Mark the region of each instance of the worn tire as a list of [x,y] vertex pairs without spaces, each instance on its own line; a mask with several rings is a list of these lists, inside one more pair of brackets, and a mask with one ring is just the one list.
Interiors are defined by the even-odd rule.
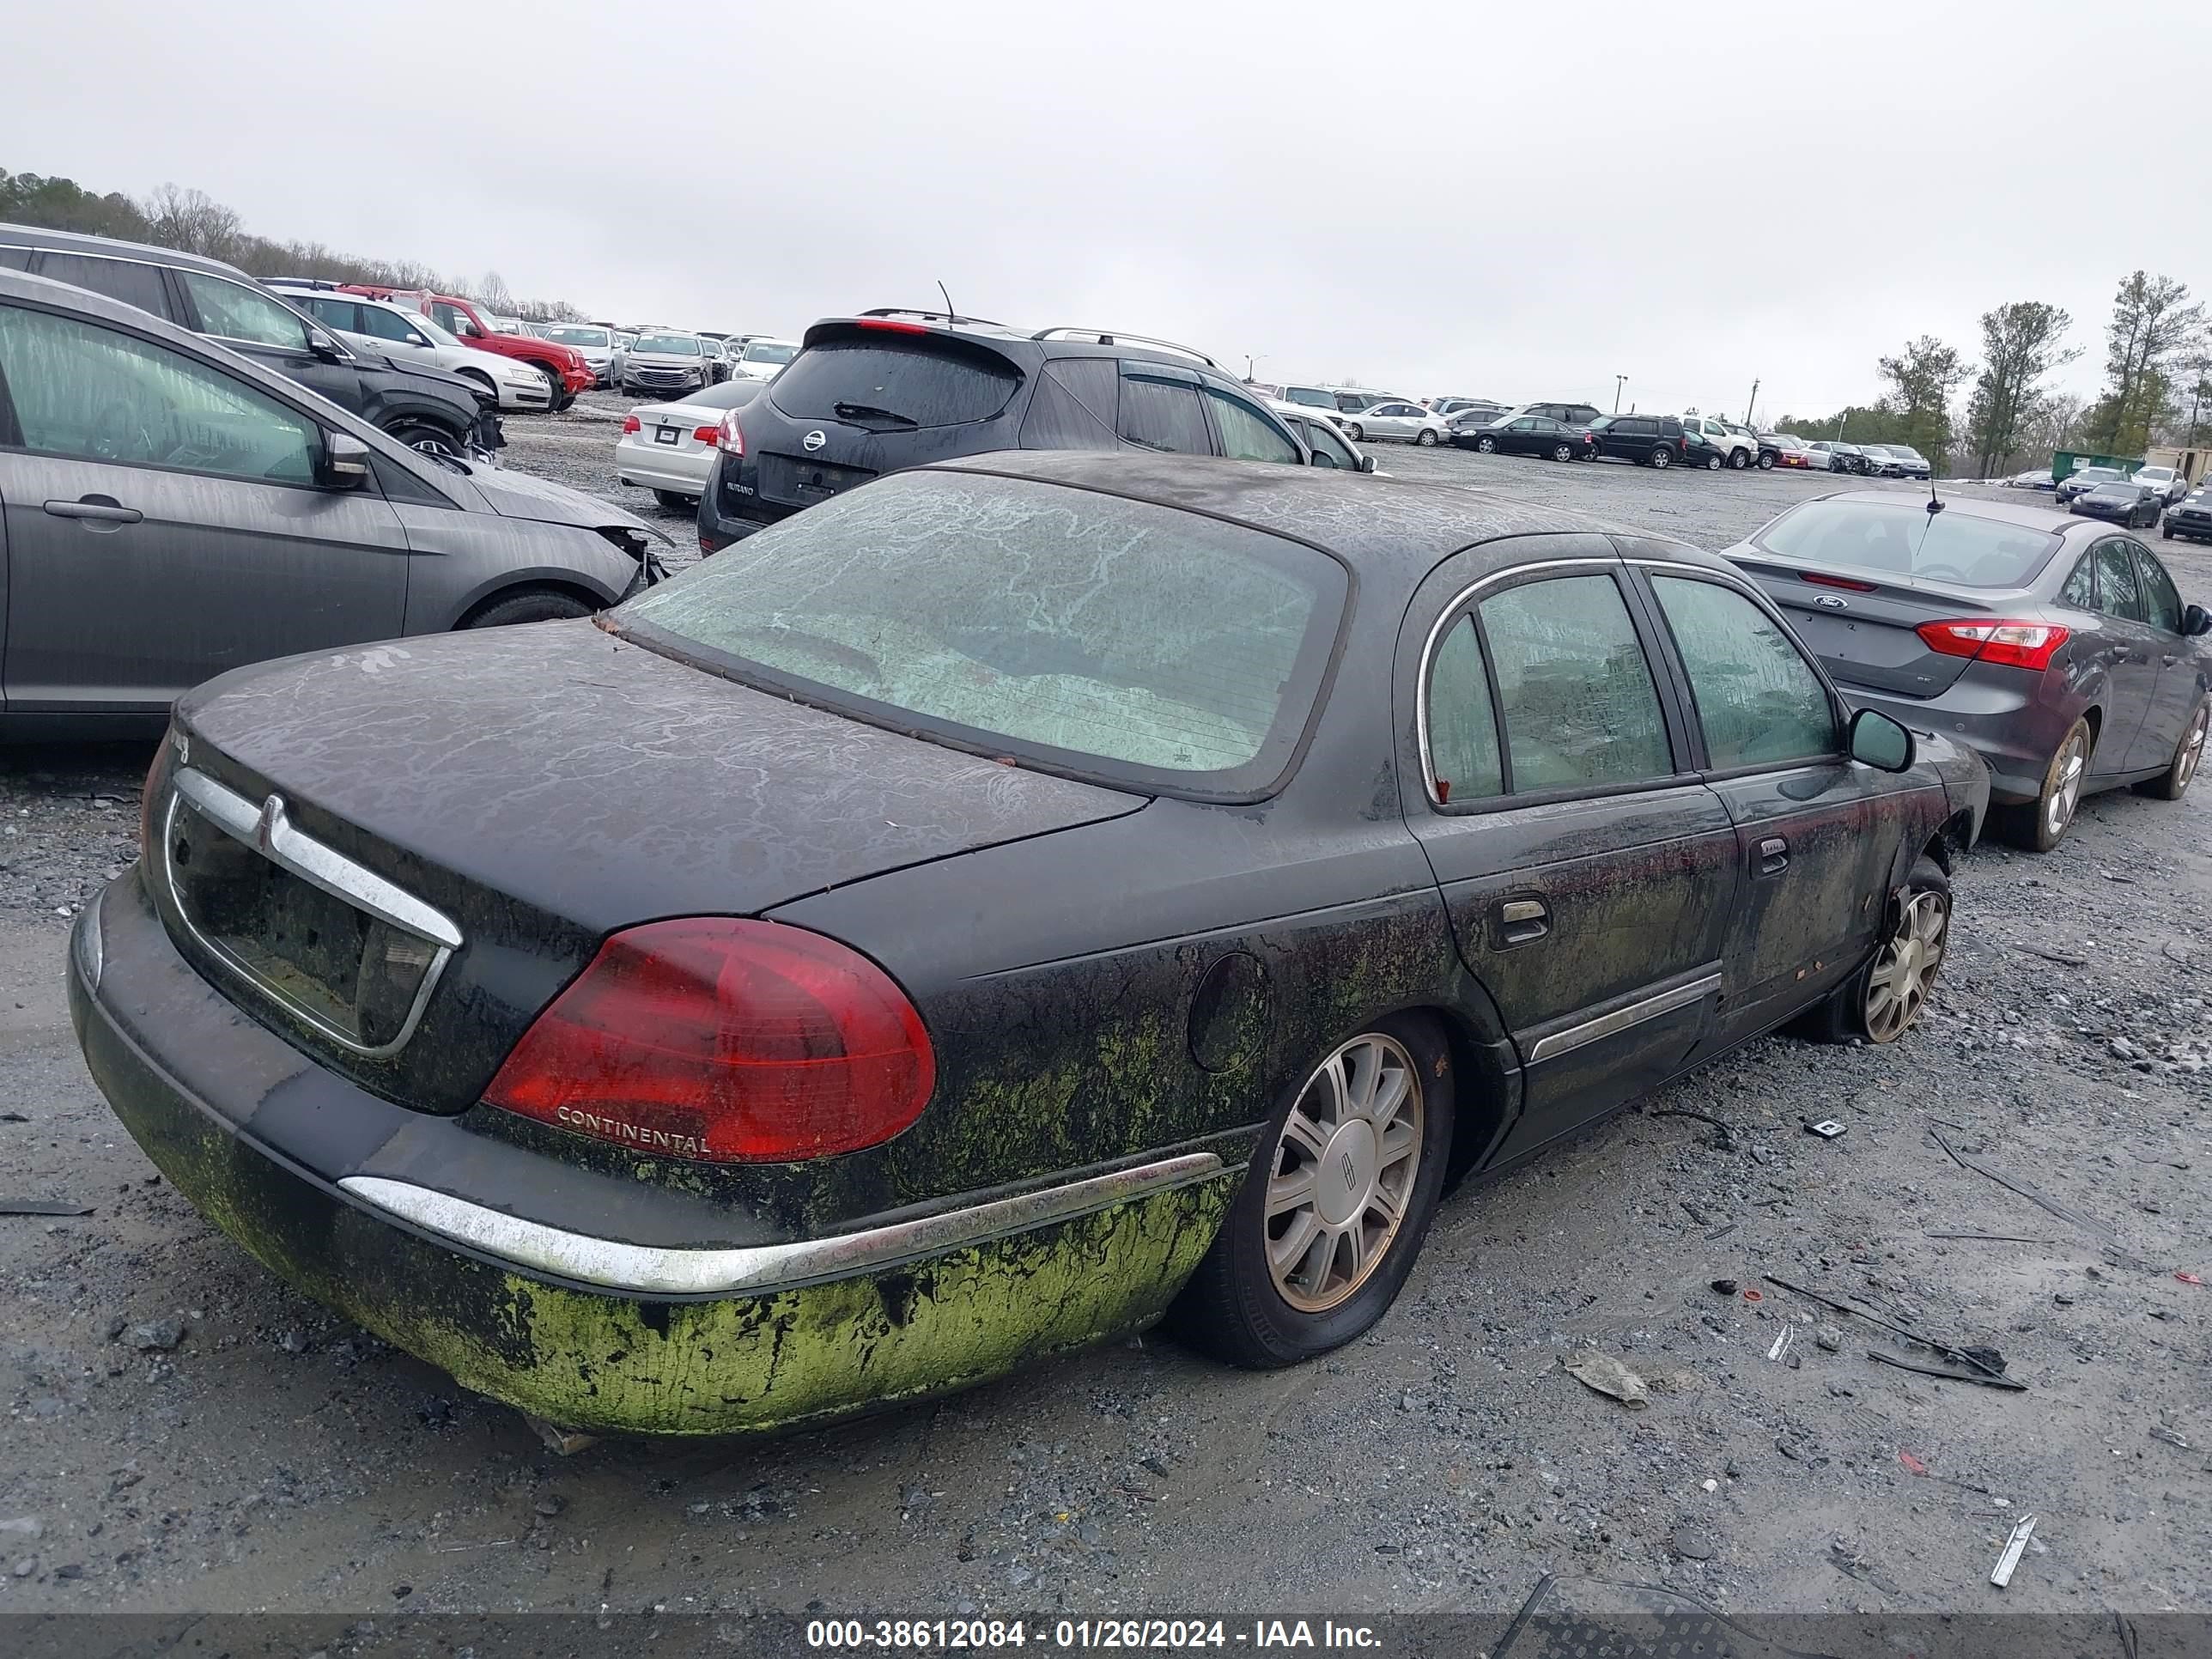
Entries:
[[698,498],[675,491],[656,489],[653,492],[655,500],[662,507],[673,512],[696,513],[698,507]]
[[1718,471],[1723,469],[1724,464],[1723,456],[1716,450],[1708,456],[1705,463],[1705,469],[1709,471]]
[[1653,449],[1649,458],[1648,464],[1656,470],[1667,470],[1674,462],[1671,450],[1662,447]]
[[1757,463],[1759,470],[1769,471],[1773,471],[1777,464],[1776,458],[1771,453],[1761,452]]
[[571,594],[547,589],[530,589],[495,599],[466,617],[460,626],[470,629],[588,617],[595,613],[596,608]]
[[456,459],[466,459],[468,446],[465,439],[424,420],[402,419],[384,428],[386,434],[410,448],[427,453],[443,455]]
[[2212,726],[2212,699],[2200,699],[2166,773],[2135,785],[2137,792],[2158,799],[2179,800],[2185,795],[2201,763],[2207,739],[2208,726]]
[[[1410,1273],[1434,1213],[1450,1162],[1455,1084],[1444,1035],[1430,1017],[1403,1015],[1372,1023],[1316,1059],[1316,1069],[1292,1086],[1271,1114],[1243,1187],[1216,1238],[1171,1311],[1175,1328],[1185,1341],[1239,1367],[1262,1370],[1300,1363],[1350,1342],[1369,1330],[1389,1308]],[[1303,1160],[1298,1143],[1285,1142],[1285,1132],[1292,1113],[1322,1079],[1331,1060],[1352,1045],[1377,1039],[1394,1046],[1407,1058],[1422,1121],[1415,1170],[1407,1183],[1404,1208],[1372,1265],[1342,1299],[1318,1311],[1303,1310],[1286,1299],[1270,1266],[1268,1199],[1279,1164],[1286,1156]]]
[[1357,422],[1351,422],[1344,424],[1342,430],[1346,437],[1353,443],[1358,443],[1364,441],[1364,427]]
[[550,411],[557,412],[567,405],[567,402],[573,402],[573,398],[567,392],[564,382],[559,373],[548,366],[541,363],[533,365],[548,383],[550,395]]
[[1475,447],[1480,453],[1489,454],[1497,453],[1498,446],[1496,438],[1484,434],[1476,440]]
[[1728,460],[1728,465],[1731,470],[1745,470],[1749,464],[1749,459],[1745,452],[1739,448],[1730,450]]
[[1437,441],[1437,436],[1433,430],[1425,428],[1417,433],[1414,441],[1417,447],[1435,447]]
[[1550,453],[1550,458],[1559,464],[1571,462],[1574,458],[1574,451],[1572,447],[1564,442],[1554,445]]
[[[2006,808],[2000,821],[2007,840],[2027,851],[2049,852],[2061,842],[2077,814],[2081,795],[2080,780],[2086,779],[2087,762],[2094,757],[2094,739],[2086,718],[2076,722],[2056,750],[2047,767],[2037,799],[2029,805]],[[2065,763],[2078,743],[2079,768],[2062,819],[2053,826],[2053,808],[2066,787]]]
[[[1893,902],[1885,918],[1882,941],[1867,963],[1797,1022],[1798,1032],[1816,1041],[1885,1043],[1897,1041],[1917,1023],[1945,953],[1951,909],[1949,878],[1932,857],[1923,852],[1908,874],[1902,899]],[[1893,991],[1900,978],[1899,954],[1907,933],[1927,932],[1922,907],[1932,905],[1939,914],[1932,955],[1927,953],[1925,939],[1911,969],[1918,994],[1902,1011],[1879,998],[1882,989]],[[1877,975],[1887,975],[1883,986],[1876,986]]]

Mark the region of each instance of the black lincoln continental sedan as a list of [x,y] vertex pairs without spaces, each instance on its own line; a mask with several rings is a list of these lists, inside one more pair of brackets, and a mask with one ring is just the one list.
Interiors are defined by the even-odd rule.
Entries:
[[1950,855],[1978,834],[1988,779],[1972,754],[1842,702],[1756,587],[1704,552],[1464,490],[1182,457],[1023,453],[917,468],[822,503],[598,618],[294,659],[231,673],[183,698],[148,784],[146,855],[85,911],[72,941],[71,1007],[91,1070],[133,1136],[208,1218],[279,1273],[476,1389],[570,1427],[705,1435],[809,1423],[959,1386],[1175,1313],[1193,1340],[1241,1365],[1288,1364],[1351,1340],[1382,1316],[1407,1277],[1449,1176],[1518,1159],[1705,1060],[1787,1021],[1886,1042],[1914,1024],[1945,952]]

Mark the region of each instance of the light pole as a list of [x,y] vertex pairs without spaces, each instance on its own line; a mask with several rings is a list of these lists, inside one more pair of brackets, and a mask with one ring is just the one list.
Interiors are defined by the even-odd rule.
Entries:
[[1614,377],[1616,380],[1616,392],[1613,408],[1614,414],[1619,414],[1621,393],[1628,377],[1624,374],[1618,374]]
[[1258,357],[1247,354],[1247,373],[1245,378],[1248,384],[1253,381],[1257,361],[1265,361],[1264,356]]
[[1746,426],[1751,426],[1753,422],[1753,414],[1755,410],[1757,396],[1760,382],[1755,378],[1752,388],[1750,400],[1744,422]]

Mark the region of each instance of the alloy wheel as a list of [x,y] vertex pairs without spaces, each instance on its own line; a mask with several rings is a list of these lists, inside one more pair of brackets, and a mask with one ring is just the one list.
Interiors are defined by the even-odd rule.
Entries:
[[1425,1121],[1420,1073],[1406,1048],[1392,1036],[1369,1031],[1337,1048],[1312,1073],[1290,1111],[1271,1159],[1264,1213],[1267,1258],[1275,1289],[1291,1307],[1308,1313],[1325,1312],[1351,1297],[1383,1261],[1407,1213],[1421,1165]]
[[2087,744],[2081,732],[2071,734],[2059,753],[2055,772],[2056,784],[2045,809],[2048,831],[2054,838],[2067,830],[2076,811],[2086,764]]
[[2207,738],[2208,724],[2212,724],[2212,705],[2200,704],[2190,728],[2184,739],[2175,773],[2175,793],[2185,791],[2201,759]]
[[441,436],[426,434],[411,441],[409,445],[411,449],[438,459],[457,460],[463,459],[462,452]]
[[1875,1042],[1891,1042],[1911,1025],[1922,1011],[1945,952],[1949,915],[1948,897],[1937,890],[1923,890],[1913,894],[1904,905],[1890,937],[1885,942],[1869,973],[1866,994],[1866,1028]]

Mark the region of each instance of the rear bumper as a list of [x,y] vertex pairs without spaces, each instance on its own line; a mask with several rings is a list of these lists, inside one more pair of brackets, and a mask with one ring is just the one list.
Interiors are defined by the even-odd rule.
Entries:
[[623,483],[676,492],[696,497],[703,493],[716,452],[706,447],[689,454],[625,435],[617,441],[617,476]]
[[1990,769],[1991,799],[2014,805],[2037,799],[2052,756],[2082,711],[2070,702],[2051,703],[2043,696],[2050,678],[2000,667],[1970,666],[1959,680],[1940,696],[1924,700],[1897,696],[1839,681],[1838,689],[1851,706],[1875,708],[1914,730],[1934,732],[1978,753]]
[[[1140,1328],[1159,1316],[1210,1244],[1243,1175],[1215,1152],[1189,1152],[1033,1191],[863,1224],[848,1233],[731,1246],[600,1237],[443,1189],[483,1166],[483,1137],[361,1093],[241,1014],[177,955],[132,871],[85,909],[72,936],[69,988],[72,1018],[90,1072],[134,1140],[204,1216],[281,1277],[474,1389],[571,1428],[663,1434],[732,1434],[823,1421],[986,1380],[1030,1359]],[[304,1146],[310,1123],[352,1146]],[[416,1142],[398,1174],[389,1148],[402,1135]],[[425,1141],[453,1139],[441,1158]]]

